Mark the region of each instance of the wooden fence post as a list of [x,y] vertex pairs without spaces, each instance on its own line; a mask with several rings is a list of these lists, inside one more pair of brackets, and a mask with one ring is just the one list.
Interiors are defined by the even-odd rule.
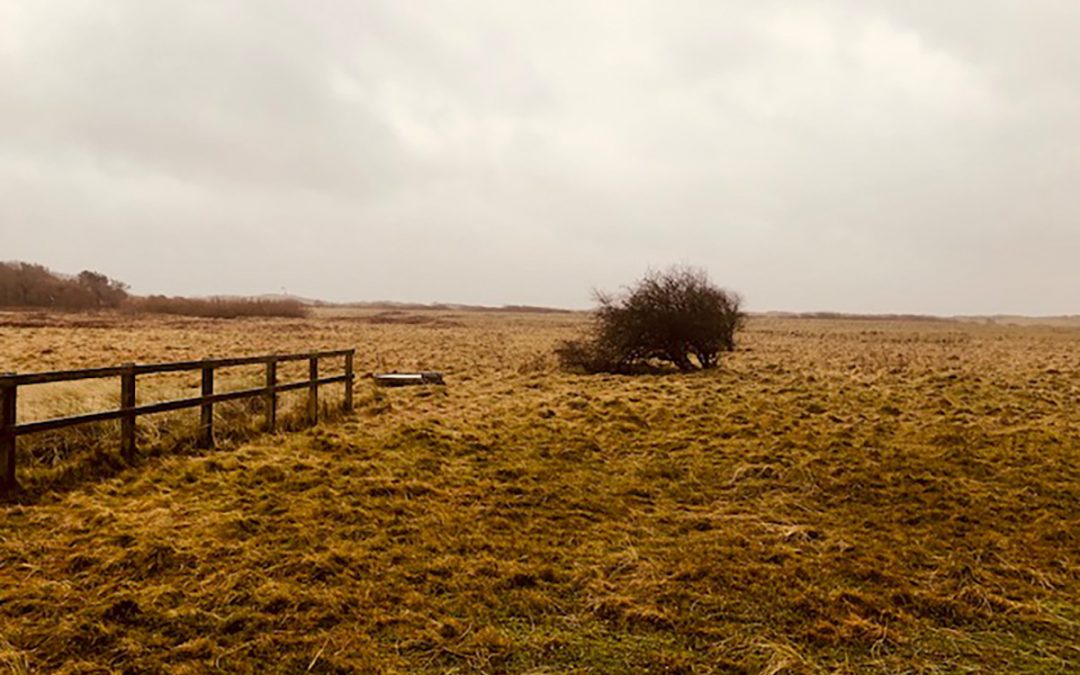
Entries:
[[355,350],[349,350],[345,356],[345,387],[343,407],[345,411],[352,411],[354,407],[353,402],[354,373],[354,358]]
[[276,358],[272,358],[266,365],[266,382],[267,392],[265,396],[266,414],[266,431],[273,434],[276,430],[276,417],[277,395],[275,388],[277,381],[276,371],[277,363]]
[[[212,448],[214,445],[213,422],[213,403],[204,403],[201,406],[201,421],[198,445],[203,448]],[[211,396],[214,392],[214,370],[213,366],[202,366],[202,386],[201,388],[202,396]]]
[[18,487],[15,476],[16,462],[16,437],[15,432],[17,404],[17,385],[12,382],[5,382],[3,376],[14,376],[15,373],[0,374],[0,494],[6,495],[14,493]]
[[315,425],[318,421],[318,386],[317,382],[318,378],[318,357],[311,357],[309,360],[309,373],[310,379],[308,401],[308,417],[310,424]]
[[[136,449],[136,417],[134,413],[127,413],[121,419],[121,454],[125,461],[130,462],[134,460]],[[136,386],[135,363],[125,364],[125,371],[121,376],[121,397],[120,405],[122,409],[133,409],[136,404]]]
[[[133,461],[137,453],[137,418],[141,415],[197,407],[201,410],[200,426],[196,442],[199,447],[210,448],[214,446],[214,402],[263,397],[267,403],[266,426],[268,431],[275,432],[278,391],[308,388],[307,417],[311,424],[319,423],[319,359],[344,356],[344,375],[325,378],[332,382],[344,382],[346,387],[342,404],[346,411],[354,408],[355,348],[346,350],[183,362],[155,366],[130,363],[112,367],[24,374],[0,373],[0,496],[19,491],[16,476],[18,435],[42,432],[84,424],[120,419],[120,452],[126,461]],[[17,424],[17,396],[20,385],[113,377],[121,377],[119,409]],[[138,406],[136,384],[138,374],[201,370],[201,396]],[[216,369],[259,364],[266,365],[266,386],[215,394],[214,373]],[[277,366],[280,361],[300,361],[309,360],[309,380],[278,385]]]

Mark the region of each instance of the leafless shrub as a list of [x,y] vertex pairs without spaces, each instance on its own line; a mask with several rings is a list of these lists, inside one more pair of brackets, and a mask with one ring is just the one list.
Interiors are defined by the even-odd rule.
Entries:
[[619,294],[598,293],[594,321],[587,335],[579,339],[563,342],[555,351],[564,367],[591,372],[631,372],[654,360],[669,362],[684,371],[716,367],[721,352],[735,349],[735,334],[743,325],[744,317],[739,296],[714,285],[703,270],[686,267],[674,267],[662,272],[650,272],[632,287]]

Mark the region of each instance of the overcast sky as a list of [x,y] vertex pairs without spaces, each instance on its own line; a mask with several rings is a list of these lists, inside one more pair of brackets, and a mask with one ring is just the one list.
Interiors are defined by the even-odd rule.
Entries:
[[131,283],[137,293],[193,294],[287,292],[332,300],[398,300],[588,307],[592,288],[616,289],[651,268],[680,262],[705,267],[717,283],[742,292],[752,310],[1045,314],[1080,313],[1080,6],[1078,0],[564,1],[456,0],[450,1],[0,0],[0,260],[32,260],[69,273],[90,267]]

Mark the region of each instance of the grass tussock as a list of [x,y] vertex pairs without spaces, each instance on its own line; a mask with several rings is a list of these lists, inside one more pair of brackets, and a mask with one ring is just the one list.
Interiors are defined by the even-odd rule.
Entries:
[[337,319],[244,321],[207,330],[172,325],[90,333],[61,328],[1,328],[0,360],[19,365],[35,350],[54,349],[57,361],[100,360],[110,345],[131,353],[172,346],[212,354],[212,344],[254,349],[259,340],[297,349],[355,343],[361,372],[382,361],[403,369],[442,369],[451,385],[445,389],[378,390],[360,383],[355,417],[292,435],[260,436],[226,451],[153,457],[142,465],[31,504],[7,506],[0,515],[0,660],[13,672],[68,670],[283,672],[1071,672],[1080,662],[1080,547],[1077,388],[1080,384],[1080,334],[1074,331],[927,323],[751,319],[743,346],[714,371],[672,376],[573,376],[558,371],[550,349],[576,329],[556,316],[476,314],[445,330]]
[[[58,497],[66,492],[90,482],[110,478],[152,459],[176,454],[189,455],[206,453],[196,443],[199,431],[199,411],[195,409],[140,418],[136,427],[137,454],[133,465],[121,457],[119,421],[84,425],[19,439],[18,456],[20,491],[12,499],[18,503],[32,504]],[[214,409],[215,451],[228,451],[265,433],[266,405],[260,398],[216,404]],[[299,431],[311,426],[307,416],[306,401],[293,394],[291,405],[279,403],[276,426],[279,433]],[[341,396],[329,397],[327,391],[321,391],[319,416],[322,423],[331,422],[340,417]]]

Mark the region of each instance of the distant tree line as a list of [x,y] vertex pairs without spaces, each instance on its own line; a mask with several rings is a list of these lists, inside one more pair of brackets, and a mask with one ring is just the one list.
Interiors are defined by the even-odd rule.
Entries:
[[0,307],[35,307],[74,310],[119,308],[128,298],[127,285],[97,272],[84,271],[73,277],[61,276],[41,265],[21,262],[0,263]]
[[138,313],[179,315],[212,318],[263,317],[288,317],[299,318],[307,315],[307,309],[302,303],[294,299],[224,298],[201,298],[167,297],[159,294],[145,297],[131,297],[125,305],[125,309]]
[[75,276],[60,275],[39,264],[20,262],[1,262],[0,267],[0,308],[36,308],[75,311],[111,309],[135,313],[153,313],[218,318],[232,318],[246,316],[275,317],[304,317],[307,312],[306,307],[296,299],[222,298],[194,298],[155,296],[142,297],[129,294],[127,284],[93,271],[84,271]]

